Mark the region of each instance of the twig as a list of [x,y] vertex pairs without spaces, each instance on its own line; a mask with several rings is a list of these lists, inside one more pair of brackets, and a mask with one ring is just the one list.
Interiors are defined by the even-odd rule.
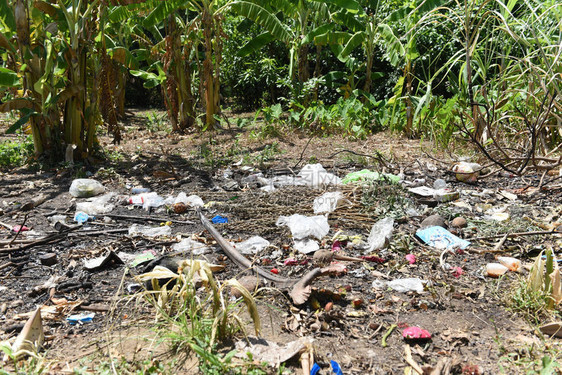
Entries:
[[303,159],[304,154],[310,143],[315,137],[315,135],[311,135],[313,136],[309,138],[309,139],[302,151],[300,157],[298,161],[292,168],[292,169],[296,169],[299,164],[300,164]]
[[415,372],[421,375],[423,374],[423,370],[421,368],[414,360],[412,356],[411,349],[410,347],[407,343],[404,347],[405,355],[405,359],[408,364],[413,368]]
[[122,219],[134,220],[141,221],[167,222],[169,222],[168,221],[174,224],[195,224],[194,222],[190,221],[182,221],[159,217],[152,217],[138,216],[130,215],[110,214],[104,214],[100,216],[106,216],[111,218]]
[[15,235],[11,242],[7,245],[9,246],[13,245],[12,244],[17,238],[22,231],[25,224],[28,218],[28,214],[26,214],[24,218],[23,223],[20,225],[19,230],[17,230]]
[[562,232],[558,232],[554,230],[551,230],[547,231],[535,231],[521,232],[502,234],[486,236],[469,238],[467,241],[471,241],[484,240],[500,238],[504,237],[509,238],[522,236],[533,235],[543,235],[558,234],[562,234]]

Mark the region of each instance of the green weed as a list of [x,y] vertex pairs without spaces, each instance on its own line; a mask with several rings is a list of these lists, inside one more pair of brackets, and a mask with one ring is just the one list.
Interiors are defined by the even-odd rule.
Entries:
[[0,168],[10,168],[19,167],[25,164],[28,160],[34,153],[34,147],[31,138],[27,137],[21,141],[5,141],[0,144]]

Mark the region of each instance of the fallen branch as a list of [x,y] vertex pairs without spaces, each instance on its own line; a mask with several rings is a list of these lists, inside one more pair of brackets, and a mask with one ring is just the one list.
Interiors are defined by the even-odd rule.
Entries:
[[292,288],[289,294],[295,304],[301,304],[305,303],[310,295],[311,290],[310,286],[315,279],[320,276],[340,271],[340,269],[332,267],[316,268],[310,271],[299,279],[291,279],[276,275],[258,266],[253,265],[251,261],[245,257],[228,242],[217,230],[212,224],[203,214],[200,209],[196,209],[203,227],[208,231],[228,257],[237,265],[244,270],[250,270],[259,276],[274,283],[279,289],[287,289]]

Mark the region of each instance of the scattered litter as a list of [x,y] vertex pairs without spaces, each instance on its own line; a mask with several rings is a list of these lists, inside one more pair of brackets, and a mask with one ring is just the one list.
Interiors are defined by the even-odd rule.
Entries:
[[77,211],[74,216],[74,221],[78,223],[78,224],[82,224],[88,221],[90,217],[89,216],[87,213],[81,211]]
[[108,202],[116,195],[113,193],[108,193],[99,197],[91,199],[85,202],[78,202],[76,205],[76,211],[83,212],[91,216],[94,216],[109,213],[116,207]]
[[178,243],[172,245],[172,250],[176,251],[189,252],[189,251],[194,255],[200,255],[210,253],[211,249],[206,245],[194,240],[190,238],[186,238]]
[[219,224],[228,223],[228,219],[227,217],[219,216],[221,215],[217,215],[211,219],[211,222],[214,224]]
[[427,281],[417,278],[406,278],[402,279],[396,279],[391,281],[373,280],[372,286],[376,289],[384,289],[386,286],[398,292],[404,293],[413,291],[419,293],[423,293],[424,289],[424,285]]
[[369,236],[367,241],[369,246],[368,251],[370,252],[378,250],[383,248],[388,245],[392,235],[394,223],[394,219],[390,217],[382,219],[375,223],[371,229]]
[[129,283],[126,288],[128,293],[130,294],[134,294],[142,290],[143,288],[143,286],[141,284],[137,283]]
[[141,264],[148,262],[156,258],[156,252],[153,250],[146,250],[137,254],[133,254],[122,252],[117,253],[117,256],[125,263],[132,267],[136,267]]
[[200,197],[196,195],[192,195],[188,196],[183,192],[180,192],[176,198],[174,199],[173,204],[182,203],[183,203],[192,207],[202,207],[204,206],[204,202]]
[[28,231],[31,229],[26,226],[16,225],[12,228],[12,232],[16,233]]
[[460,193],[452,189],[446,188],[439,189],[435,189],[425,186],[420,186],[418,187],[411,188],[407,189],[412,193],[421,197],[428,198],[433,198],[439,202],[449,202],[457,199],[460,197]]
[[460,238],[454,235],[445,229],[439,226],[435,226],[421,229],[416,232],[416,236],[421,239],[424,243],[437,249],[455,249],[457,248],[464,249],[470,245],[470,242]]
[[333,373],[337,375],[343,375],[343,373],[340,366],[337,361],[332,360],[330,361]]
[[484,219],[491,220],[500,221],[498,222],[506,221],[510,219],[510,217],[509,213],[505,212],[494,212],[492,213],[484,216]]
[[341,185],[342,183],[341,179],[335,175],[327,172],[321,164],[317,163],[318,164],[308,164],[303,167],[297,176],[303,180],[306,185],[316,188],[329,185]]
[[123,260],[113,251],[110,251],[107,255],[91,259],[84,260],[84,268],[89,271],[95,271],[103,268],[108,266],[112,264],[124,264]]
[[301,253],[306,254],[308,254],[317,251],[320,247],[318,243],[315,240],[311,239],[305,239],[303,240],[294,240],[294,248]]
[[346,184],[363,181],[372,181],[386,179],[392,182],[396,183],[400,182],[400,177],[392,174],[388,174],[384,173],[381,174],[375,171],[371,171],[366,169],[362,169],[364,170],[348,173],[342,180],[342,184]]
[[66,215],[54,215],[50,217],[49,216],[49,221],[54,225],[59,222],[64,224],[66,221]]
[[441,179],[436,179],[433,184],[434,189],[438,190],[441,189],[445,189],[447,186],[447,184],[445,180]]
[[410,253],[405,256],[406,259],[411,265],[416,263],[416,257],[415,255]]
[[91,179],[75,179],[72,183],[70,187],[69,191],[72,196],[77,198],[92,197],[103,193],[105,190],[104,186],[99,182],[95,180]]
[[172,229],[170,226],[166,225],[159,227],[152,227],[144,225],[133,224],[129,228],[129,236],[144,236],[149,237],[168,236],[172,236]]
[[338,203],[343,196],[341,192],[327,192],[322,195],[316,198],[313,203],[313,209],[315,214],[324,213],[330,213],[334,211],[337,207]]
[[241,254],[248,255],[256,254],[262,250],[270,245],[269,241],[259,236],[254,236],[244,241],[237,244],[236,243],[236,247]]
[[455,176],[458,181],[470,183],[475,183],[479,176],[480,170],[483,168],[479,164],[475,163],[461,162],[455,165],[452,170],[456,173]]
[[499,263],[508,268],[510,271],[517,272],[521,270],[521,261],[515,258],[511,257],[499,257],[496,259],[500,262]]
[[135,187],[131,188],[131,194],[137,194],[148,193],[152,190],[150,188],[138,187]]
[[497,278],[503,275],[508,271],[507,267],[501,264],[497,263],[488,263],[486,266],[486,270],[487,276],[495,278]]
[[93,318],[94,318],[96,313],[92,312],[90,313],[86,313],[74,314],[70,316],[66,319],[71,325],[88,323],[92,322]]
[[295,214],[291,216],[283,216],[279,217],[276,223],[277,226],[287,225],[291,231],[292,235],[294,239],[303,239],[309,237],[314,237],[321,240],[329,231],[329,224],[326,216],[315,216],[309,217],[298,214]]
[[402,333],[403,338],[409,340],[427,340],[431,339],[431,334],[426,330],[416,326],[412,326],[404,329]]

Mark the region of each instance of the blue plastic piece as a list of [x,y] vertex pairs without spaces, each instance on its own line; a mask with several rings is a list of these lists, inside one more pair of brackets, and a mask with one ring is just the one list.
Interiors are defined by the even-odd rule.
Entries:
[[314,363],[314,364],[311,370],[310,375],[317,375],[321,368],[320,367],[318,364]]
[[339,364],[336,361],[332,360],[331,359],[331,363],[332,369],[334,374],[339,375],[343,375],[343,373],[341,369]]
[[228,219],[229,218],[225,217],[219,215],[217,215],[211,219],[211,221],[213,224],[217,224],[228,223]]
[[89,215],[84,212],[80,211],[75,213],[74,219],[77,223],[82,224],[88,221],[89,217]]

